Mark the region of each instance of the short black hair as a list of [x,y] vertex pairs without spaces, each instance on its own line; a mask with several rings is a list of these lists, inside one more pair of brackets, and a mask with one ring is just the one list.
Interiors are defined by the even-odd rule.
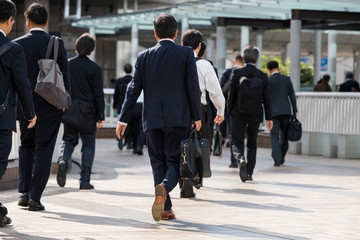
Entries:
[[80,56],[86,56],[88,55],[94,50],[95,46],[95,38],[91,35],[89,33],[85,33],[81,35],[76,41],[75,49],[77,54]]
[[165,14],[166,15],[161,15],[156,18],[153,22],[154,28],[156,33],[159,38],[172,38],[175,36],[177,28],[177,22],[173,16]]
[[259,49],[257,47],[253,46],[246,46],[243,50],[243,58],[246,64],[247,63],[251,63],[255,64],[259,56]]
[[348,78],[352,79],[353,77],[353,73],[351,72],[347,72],[346,74],[346,78]]
[[323,79],[324,82],[326,82],[330,80],[330,75],[328,74],[324,74],[322,79]]
[[128,74],[132,73],[132,65],[128,63],[124,65],[124,72]]
[[273,60],[271,62],[270,60],[267,64],[267,68],[270,70],[274,70],[273,69],[279,68],[279,65],[277,61]]
[[205,54],[206,48],[206,43],[203,41],[202,40],[200,47],[199,54],[198,52],[198,57],[202,58]]
[[38,3],[32,3],[26,10],[24,13],[25,18],[32,22],[33,23],[40,25],[44,25],[47,23],[48,19],[48,13],[46,8],[42,5]]
[[182,42],[184,46],[188,46],[192,47],[193,50],[195,50],[203,40],[203,36],[201,32],[195,29],[190,29],[192,30],[187,30],[184,34],[182,38]]
[[243,64],[244,61],[242,56],[240,55],[242,54],[236,54],[234,58],[236,62],[242,62]]
[[15,18],[17,10],[15,5],[12,1],[8,0],[0,0],[0,22],[3,23],[7,21],[11,17]]

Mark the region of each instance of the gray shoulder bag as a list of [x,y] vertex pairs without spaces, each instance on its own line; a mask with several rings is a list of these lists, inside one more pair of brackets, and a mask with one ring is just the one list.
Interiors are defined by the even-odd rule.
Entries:
[[[59,42],[58,37],[52,36],[48,44],[47,51],[45,59],[40,59],[38,62],[40,70],[38,74],[37,81],[34,91],[48,102],[59,109],[68,108],[71,104],[71,98],[69,94],[66,90],[64,84],[63,75],[57,63],[58,52]],[[50,59],[51,50],[54,46],[54,59]]]

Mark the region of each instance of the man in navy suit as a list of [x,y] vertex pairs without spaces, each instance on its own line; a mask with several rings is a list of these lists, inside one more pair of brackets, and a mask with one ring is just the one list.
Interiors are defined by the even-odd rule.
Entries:
[[[38,94],[33,93],[34,102],[36,114],[38,118],[38,123],[34,129],[27,129],[25,120],[19,117],[21,133],[21,145],[19,149],[19,186],[18,191],[22,194],[18,203],[19,206],[29,207],[28,210],[35,211],[44,210],[45,208],[40,201],[43,192],[46,186],[50,173],[51,162],[55,144],[63,113],[63,110],[58,109],[49,103]],[[35,87],[39,71],[38,60],[45,58],[48,44],[51,36],[44,31],[48,22],[48,14],[45,7],[37,3],[33,3],[25,10],[26,26],[29,33],[15,40],[19,44],[23,47],[26,58],[27,68],[27,75],[33,90]],[[66,90],[71,94],[70,87],[67,56],[63,41],[59,38],[59,46],[57,62],[63,75],[64,82]],[[53,52],[50,57],[53,58]]]
[[116,131],[118,137],[123,134],[129,121],[131,112],[142,90],[144,91],[143,126],[148,146],[148,150],[154,178],[155,192],[155,199],[152,209],[152,214],[155,221],[171,219],[176,218],[171,209],[172,205],[169,194],[179,181],[180,147],[181,141],[186,138],[186,131],[194,122],[197,130],[201,129],[201,111],[200,100],[201,96],[193,50],[189,47],[179,46],[174,43],[178,33],[176,20],[170,15],[161,15],[154,20],[154,34],[158,43],[153,47],[138,54],[133,78],[127,90],[125,101],[121,110]]
[[[23,116],[27,123],[27,128],[31,128],[35,126],[36,118],[33,104],[31,87],[26,75],[26,62],[22,47],[12,42],[11,48],[4,52],[0,51],[0,104],[6,105],[5,109],[0,115],[0,180],[6,171],[8,161],[8,157],[10,153],[12,144],[12,131],[16,131],[16,109],[17,95],[18,95],[21,103]],[[5,36],[10,32],[15,21],[14,18],[16,15],[16,8],[14,3],[8,0],[0,0],[0,49],[11,41]],[[0,203],[0,227],[3,227],[7,224],[11,224],[11,219],[5,215],[7,215],[7,210],[5,206]]]
[[[268,86],[270,94],[272,114],[273,123],[273,127],[271,130],[271,135],[272,157],[274,161],[274,166],[278,167],[285,162],[285,156],[288,150],[288,140],[286,134],[289,124],[290,115],[297,115],[297,110],[295,93],[293,87],[292,83],[289,77],[279,73],[279,66],[278,62],[274,61],[269,61],[267,65],[268,70],[271,75],[268,79]],[[279,134],[281,138],[279,143]]]

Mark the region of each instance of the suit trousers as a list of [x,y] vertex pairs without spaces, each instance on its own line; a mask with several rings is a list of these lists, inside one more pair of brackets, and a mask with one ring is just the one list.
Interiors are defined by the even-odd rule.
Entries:
[[77,146],[80,135],[82,141],[82,145],[81,152],[82,153],[81,162],[80,185],[85,184],[90,182],[92,168],[94,159],[95,150],[96,124],[92,133],[88,134],[83,133],[74,127],[68,124],[64,123],[64,131],[62,147],[61,148],[62,150],[58,159],[58,164],[62,160],[64,160],[67,168],[70,160],[75,147]]
[[[273,127],[270,132],[271,136],[272,156],[274,162],[280,164],[284,163],[285,156],[288,150],[289,146],[288,140],[286,137],[286,132],[288,128],[289,124],[289,120],[290,116],[288,115],[283,115],[281,116],[277,116],[273,117]],[[280,140],[279,138],[280,135]]]
[[181,141],[186,138],[186,133],[187,129],[183,127],[166,127],[168,128],[151,129],[146,132],[146,138],[148,149],[154,180],[154,185],[162,184],[166,187],[167,197],[165,204],[165,210],[170,210],[172,207],[172,203],[169,194],[177,184],[179,179],[180,155],[180,151]]
[[45,115],[39,114],[35,127],[28,129],[28,121],[19,115],[20,128],[21,132],[21,145],[19,148],[19,186],[18,191],[21,193],[29,192],[29,198],[35,201],[39,201],[46,186],[50,173],[52,158],[57,136],[62,117],[62,111],[58,111],[56,110]]
[[244,143],[245,133],[247,134],[247,157],[246,155],[247,163],[247,171],[248,175],[252,175],[255,167],[256,162],[257,142],[258,129],[260,124],[258,116],[250,117],[241,117],[231,116],[231,128],[232,148],[234,156],[238,161],[244,154],[244,147],[245,147]]
[[[0,130],[0,181],[2,177],[5,174],[8,163],[8,158],[11,150],[12,144],[12,131],[4,130]],[[7,214],[7,208],[3,205],[0,202],[0,216],[6,216]]]

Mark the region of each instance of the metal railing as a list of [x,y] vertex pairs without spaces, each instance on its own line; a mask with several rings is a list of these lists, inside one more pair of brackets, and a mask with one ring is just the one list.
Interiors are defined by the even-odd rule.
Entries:
[[335,92],[331,93],[315,92],[299,92],[296,94],[297,98],[297,104],[299,115],[298,117],[302,125],[304,132],[315,132],[333,134],[356,135],[360,135],[360,93],[341,93]]
[[104,127],[107,128],[115,128],[117,124],[118,121],[117,116],[117,111],[112,109],[113,103],[113,99],[114,89],[110,88],[104,88],[105,102],[105,122]]

